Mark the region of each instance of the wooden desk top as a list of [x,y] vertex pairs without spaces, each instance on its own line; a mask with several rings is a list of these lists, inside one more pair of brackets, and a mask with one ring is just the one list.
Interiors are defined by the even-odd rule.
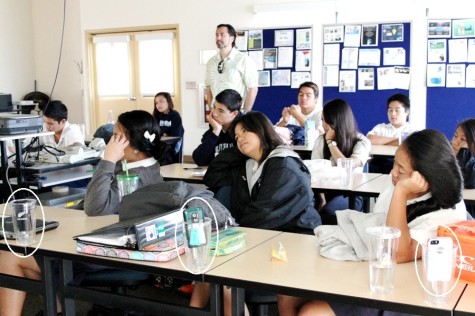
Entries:
[[454,313],[455,316],[475,315],[475,285],[473,284],[468,284],[460,299],[457,304]]
[[371,145],[370,155],[377,156],[394,156],[398,146],[382,145]]
[[[190,276],[189,272],[183,267],[177,258],[168,262],[153,262],[112,258],[81,254],[76,252],[76,241],[72,238],[77,235],[87,233],[99,228],[118,222],[118,215],[109,215],[105,216],[89,217],[82,211],[59,208],[45,207],[46,218],[59,221],[60,223],[59,227],[54,230],[46,232],[37,253],[41,255],[46,255],[56,258],[66,258],[70,260],[87,262],[105,265],[120,268],[128,268],[153,273],[159,273],[160,270],[174,270],[186,277]],[[216,257],[211,268],[219,266],[233,258],[280,234],[280,231],[263,230],[240,227],[239,229],[246,231],[246,246],[242,249],[232,254],[225,256]],[[181,260],[185,260],[184,255]],[[37,242],[41,241],[38,237]]]
[[367,195],[371,195],[378,196],[382,191],[385,187],[387,183],[389,175],[385,174],[380,174],[380,176],[374,178],[369,181],[364,183],[359,186],[354,188],[352,191],[356,193],[361,193]]
[[[417,314],[443,314],[450,315],[465,286],[464,282],[456,286],[450,305],[442,307],[434,307],[424,302],[424,292],[417,280],[413,262],[397,265],[395,279],[395,289],[393,293],[388,295],[380,295],[371,293],[369,286],[368,262],[348,262],[331,260],[320,256],[316,244],[316,237],[312,235],[284,233],[275,237],[218,267],[206,274],[204,279],[213,282],[218,280],[222,283],[241,288],[249,287],[278,293],[324,300],[329,300],[358,305]],[[271,261],[271,247],[281,242],[287,251],[288,262]]]
[[161,166],[160,169],[162,175],[165,181],[180,180],[185,182],[194,183],[203,183],[203,175],[197,175],[195,174],[203,171],[207,169],[207,167],[199,167],[195,164],[179,163],[175,163],[169,165]]

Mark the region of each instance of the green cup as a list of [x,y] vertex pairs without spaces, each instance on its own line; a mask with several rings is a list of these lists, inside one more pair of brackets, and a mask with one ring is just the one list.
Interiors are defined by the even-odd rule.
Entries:
[[120,174],[116,176],[119,194],[119,198],[121,202],[122,198],[122,197],[133,192],[138,189],[139,181],[139,176],[135,174]]

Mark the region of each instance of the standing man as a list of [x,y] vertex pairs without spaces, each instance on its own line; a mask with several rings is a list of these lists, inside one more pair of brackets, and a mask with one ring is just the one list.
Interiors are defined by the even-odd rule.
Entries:
[[209,60],[206,67],[206,73],[205,84],[207,88],[207,99],[209,104],[213,104],[214,98],[222,91],[226,89],[234,89],[240,94],[243,100],[242,109],[245,112],[250,111],[253,107],[258,90],[258,77],[257,68],[254,62],[248,55],[241,52],[235,47],[236,32],[232,25],[226,24],[219,24],[216,30],[216,45],[220,52]]

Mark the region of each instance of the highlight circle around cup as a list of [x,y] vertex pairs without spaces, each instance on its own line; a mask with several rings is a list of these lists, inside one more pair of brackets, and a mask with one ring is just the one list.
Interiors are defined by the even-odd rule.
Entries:
[[[441,294],[435,294],[430,291],[424,286],[424,282],[421,280],[417,265],[417,254],[419,247],[420,243],[418,242],[415,250],[414,261],[415,269],[418,280],[423,289],[426,293],[435,297],[442,297],[446,295],[451,293],[455,288],[459,281],[463,269],[459,269],[459,270],[456,282],[453,285],[449,290]],[[448,229],[455,238],[457,242],[458,248],[460,252],[459,256],[463,255],[461,246],[460,242],[458,238],[451,228],[446,225],[441,224],[443,225],[433,225],[427,228],[426,231],[435,226],[441,226]]]
[[[188,267],[184,264],[180,254],[177,239],[177,231],[178,223],[175,223],[175,232],[174,230],[175,244],[177,245],[175,249],[177,254],[177,256],[183,268],[189,272],[190,273],[196,275],[203,274],[208,271],[212,264],[213,264],[216,257],[217,251],[215,251],[211,260],[207,267],[200,271],[196,272],[191,271]],[[217,228],[216,233],[216,244],[219,244],[219,232],[217,218],[215,213],[213,209],[209,203],[204,199],[200,197],[192,197],[185,202],[180,209],[181,213],[183,213],[184,208],[190,201],[195,200],[201,200],[208,206],[211,211],[213,215],[216,227]]]
[[[19,188],[12,193],[7,200],[4,206],[3,212],[2,215],[2,233],[4,237],[5,242],[7,246],[12,253],[19,258],[27,258],[31,256],[37,251],[41,244],[44,236],[45,230],[45,217],[43,205],[41,203],[37,195],[31,190],[27,188]],[[26,191],[31,193],[35,198],[41,209],[43,225],[40,240],[35,248],[30,254],[26,255],[20,255],[13,251],[9,244],[8,240],[5,236],[4,225],[4,220],[5,216],[6,208],[9,204],[10,201],[15,194],[20,191]]]

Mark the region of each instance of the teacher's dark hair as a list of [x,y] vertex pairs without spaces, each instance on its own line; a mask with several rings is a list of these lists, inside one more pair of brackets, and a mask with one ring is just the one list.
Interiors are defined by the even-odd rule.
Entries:
[[[120,123],[125,130],[131,147],[143,153],[149,157],[153,157],[157,160],[161,159],[169,149],[169,146],[160,140],[160,129],[157,122],[149,112],[141,110],[132,110],[134,111],[125,112],[119,115],[118,119],[118,123]],[[155,135],[153,141],[145,137],[147,131],[149,135]]]
[[430,199],[407,206],[407,218],[408,222],[420,216],[436,210],[454,208],[456,204],[462,200],[462,196],[463,182],[461,172],[457,161],[448,139],[441,133],[435,130],[430,129],[426,129],[414,133],[407,137],[401,145],[402,149],[407,151],[413,170],[418,171],[425,179],[429,185],[429,189],[432,195]]
[[257,134],[260,140],[262,151],[262,156],[261,161],[264,161],[268,156],[276,147],[280,145],[284,145],[283,141],[274,129],[273,125],[266,115],[260,112],[252,111],[238,117],[233,124],[233,128],[231,130],[231,134],[234,139],[235,135],[235,129],[237,124],[241,124],[243,128],[250,132]]

